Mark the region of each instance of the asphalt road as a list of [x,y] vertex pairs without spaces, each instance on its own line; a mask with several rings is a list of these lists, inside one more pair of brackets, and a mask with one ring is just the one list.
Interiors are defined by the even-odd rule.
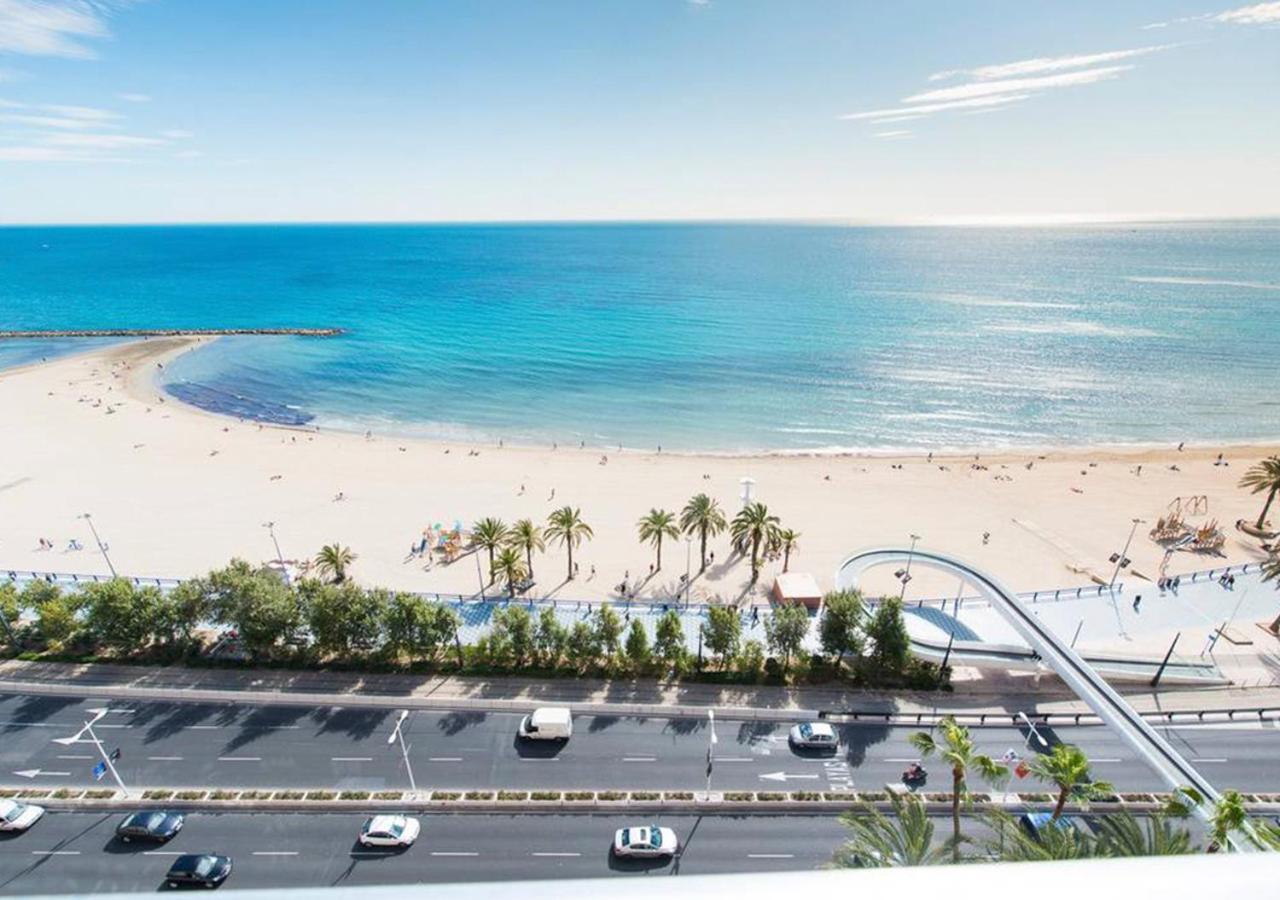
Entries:
[[[120,749],[118,768],[127,786],[288,787],[357,790],[407,789],[409,785],[398,745],[387,745],[397,713],[379,708],[270,706],[124,701],[105,702],[111,711],[94,729],[108,750]],[[703,789],[709,735],[707,719],[586,715],[574,717],[575,736],[565,746],[516,741],[519,714],[467,711],[414,711],[404,725],[418,789]],[[837,756],[806,756],[789,748],[786,724],[717,719],[713,786],[723,790],[781,789],[802,790],[875,789],[898,780],[903,767],[918,756],[906,739],[919,728],[864,724],[837,726],[843,743]],[[65,747],[53,739],[75,735],[91,708],[105,703],[58,697],[0,695],[0,783],[51,786],[90,786],[98,751],[88,737]],[[1159,729],[1214,785],[1254,791],[1280,791],[1280,728],[1269,722],[1206,726],[1188,725]],[[1095,776],[1128,791],[1162,789],[1156,775],[1104,726],[1040,728],[1046,741],[1078,744],[1093,758]],[[1043,749],[1023,730],[1004,726],[972,729],[980,750],[997,757],[1012,748],[1025,756]],[[948,788],[941,766],[935,762],[929,788]]]
[[[675,816],[662,818],[660,823],[675,829],[683,847],[677,859],[664,861],[616,861],[608,851],[615,828],[647,822],[615,816],[495,815],[432,815],[420,817],[423,832],[413,848],[397,852],[361,848],[355,840],[364,816],[352,814],[191,814],[182,832],[168,845],[120,844],[113,836],[120,814],[50,812],[25,835],[0,837],[0,895],[29,896],[34,894],[156,890],[174,856],[190,852],[215,852],[233,857],[234,869],[226,888],[272,888],[318,886],[619,876],[644,877],[820,868],[846,836],[835,818],[770,816],[741,817]],[[946,822],[938,822],[940,836],[946,834]]]

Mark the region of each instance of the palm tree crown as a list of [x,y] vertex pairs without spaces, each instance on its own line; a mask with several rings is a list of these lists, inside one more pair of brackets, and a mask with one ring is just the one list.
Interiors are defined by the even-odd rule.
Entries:
[[315,566],[320,575],[331,577],[334,583],[340,583],[346,580],[347,575],[346,570],[357,559],[357,555],[349,547],[345,547],[336,542],[321,548],[315,559]]
[[527,572],[528,577],[533,578],[532,555],[534,551],[545,552],[545,544],[542,529],[527,518],[518,520],[513,526],[508,535],[508,541],[510,545],[524,552]]
[[654,544],[656,551],[656,569],[661,571],[661,558],[662,542],[664,538],[676,539],[679,535],[675,514],[669,511],[652,508],[637,524],[639,535],[642,541]]
[[1241,479],[1238,485],[1251,489],[1252,494],[1267,492],[1267,499],[1256,523],[1258,529],[1265,528],[1265,520],[1271,505],[1280,491],[1280,456],[1272,456],[1250,467]]
[[524,579],[528,573],[518,547],[512,546],[507,546],[502,548],[492,564],[491,577],[495,579],[499,577],[506,582],[509,594],[514,597],[516,583]]
[[759,557],[760,547],[772,541],[779,527],[779,518],[769,513],[767,507],[758,501],[747,504],[734,518],[730,527],[730,533],[736,548],[741,552],[750,549],[753,582],[758,579],[760,566]]
[[567,505],[552,512],[548,518],[548,524],[544,533],[547,538],[558,542],[568,550],[568,579],[573,579],[573,549],[584,541],[593,538],[593,532],[590,526],[581,519],[580,510]]
[[705,571],[707,563],[707,539],[723,532],[727,526],[727,521],[717,501],[703,492],[691,498],[682,511],[680,517],[680,527],[686,535],[698,534],[700,541],[700,572]]
[[779,548],[784,553],[784,559],[783,572],[789,571],[789,562],[790,556],[798,547],[798,540],[801,535],[792,529],[787,528],[778,530],[775,534],[775,539]]
[[865,868],[934,865],[947,863],[947,849],[945,845],[935,847],[933,841],[934,827],[920,799],[914,795],[894,794],[889,795],[895,813],[892,820],[870,805],[863,810],[851,810],[841,814],[840,822],[852,832],[851,839],[834,854],[833,865],[842,868]]
[[942,718],[938,726],[939,741],[929,732],[919,732],[909,737],[909,742],[926,757],[936,754],[951,768],[953,780],[952,805],[953,835],[952,844],[954,861],[959,861],[959,850],[962,839],[960,828],[960,805],[962,797],[968,793],[966,778],[971,769],[977,770],[985,780],[992,783],[1002,780],[1008,771],[1006,766],[996,762],[987,755],[977,753],[975,745],[967,728],[958,724],[952,716]]
[[1037,755],[1030,763],[1031,773],[1041,780],[1054,784],[1060,792],[1052,817],[1055,821],[1060,818],[1066,803],[1072,797],[1083,799],[1113,793],[1113,786],[1106,782],[1092,781],[1090,774],[1090,763],[1086,754],[1075,745],[1057,744],[1048,755]]
[[488,551],[490,573],[493,571],[495,559],[495,550],[508,539],[509,528],[501,519],[488,517],[480,520],[475,523],[472,530],[472,540],[475,545]]

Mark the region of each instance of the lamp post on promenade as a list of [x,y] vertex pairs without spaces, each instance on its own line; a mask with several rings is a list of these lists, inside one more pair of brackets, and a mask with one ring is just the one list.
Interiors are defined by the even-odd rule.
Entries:
[[117,577],[117,573],[109,557],[106,545],[103,543],[94,526],[91,514],[86,512],[79,517],[85,520],[88,524],[93,535],[96,544],[106,563],[112,578]]
[[911,579],[910,570],[915,546],[920,539],[919,535],[912,533],[910,536],[911,540],[911,544],[909,549],[908,558],[905,568],[896,572],[895,575],[901,581],[901,587],[899,599],[901,601],[904,597],[907,584]]
[[1130,532],[1122,550],[1119,554],[1113,554],[1111,560],[1116,564],[1109,582],[1109,590],[1114,591],[1114,586],[1120,570],[1129,565],[1130,561],[1127,554],[1136,531],[1137,526],[1144,521],[1138,518],[1133,518]]
[[393,731],[389,736],[387,744],[393,744],[399,741],[403,759],[413,793],[417,794],[416,783],[403,733],[403,725],[409,714],[409,710],[402,710],[395,724]]

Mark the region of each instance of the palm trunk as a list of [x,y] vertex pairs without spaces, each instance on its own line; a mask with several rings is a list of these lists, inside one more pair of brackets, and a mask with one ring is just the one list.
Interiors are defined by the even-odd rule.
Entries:
[[701,558],[700,573],[705,572],[707,564],[706,554],[707,532],[707,527],[704,525],[700,527],[700,554]]
[[752,556],[751,560],[752,574],[752,580],[753,584],[758,579],[759,569],[758,555],[760,540],[759,535],[753,535],[752,542]]
[[656,571],[661,571],[661,556],[662,542],[661,535],[659,535],[656,544]]
[[572,580],[573,576],[573,558],[572,541],[566,543],[568,554],[568,565],[567,580]]
[[1061,816],[1068,798],[1069,789],[1063,786],[1060,790],[1057,802],[1053,813],[1050,820],[1056,822]]
[[526,553],[528,577],[533,580],[532,555],[532,547],[526,547]]
[[1280,635],[1280,615],[1278,615],[1275,620],[1273,620],[1269,628],[1270,631],[1274,634]]
[[1265,519],[1270,507],[1276,496],[1277,492],[1280,488],[1272,488],[1268,495],[1267,500],[1257,521],[1256,526],[1259,530],[1263,530]]
[[789,568],[789,558],[791,550],[788,546],[784,551],[784,565],[783,572],[786,573]]
[[494,573],[494,561],[495,563],[494,547],[490,546],[488,549],[489,563],[490,584],[492,584],[496,581],[496,577]]
[[963,771],[958,767],[953,767],[953,787],[952,810],[953,832],[953,846],[952,851],[954,864],[960,862],[960,840],[961,836],[960,809],[961,789],[963,782]]

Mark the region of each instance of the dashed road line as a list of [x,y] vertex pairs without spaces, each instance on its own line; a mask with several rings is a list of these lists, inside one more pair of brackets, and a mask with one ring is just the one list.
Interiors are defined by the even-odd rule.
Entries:
[[178,756],[147,756],[148,761],[182,761],[184,757]]
[[533,852],[530,854],[534,857],[579,857],[583,854],[579,852]]
[[713,761],[718,762],[730,763],[737,762],[755,762],[754,758],[746,757],[715,757]]
[[480,853],[473,851],[432,851],[429,855],[439,857],[476,857]]
[[248,762],[252,761],[254,762],[261,761],[261,757],[240,757],[225,756],[221,757],[217,757],[218,761],[237,762]]
[[462,761],[463,757],[429,757],[428,761],[435,762],[458,762]]
[[624,762],[657,762],[657,757],[625,757],[621,760]]
[[150,851],[143,851],[142,855],[151,856],[178,856],[183,855],[182,851],[158,850],[154,850]]
[[56,758],[68,760],[91,760],[95,758],[91,755],[58,754]]
[[332,757],[330,761],[339,762],[368,762],[372,761],[372,757]]
[[299,855],[299,851],[253,851],[251,855],[258,856],[295,856]]
[[1227,758],[1193,758],[1190,762],[1197,763],[1224,763],[1228,762]]
[[753,859],[789,859],[794,858],[794,854],[786,853],[751,853],[746,856]]
[[80,855],[82,851],[74,850],[32,850],[31,855],[56,856],[71,856]]

